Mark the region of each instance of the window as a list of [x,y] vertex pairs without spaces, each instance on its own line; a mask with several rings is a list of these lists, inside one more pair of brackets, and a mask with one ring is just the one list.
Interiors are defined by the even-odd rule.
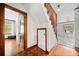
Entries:
[[12,34],[14,31],[13,27],[14,29],[14,21],[12,20],[5,20],[5,24],[4,28],[5,34]]

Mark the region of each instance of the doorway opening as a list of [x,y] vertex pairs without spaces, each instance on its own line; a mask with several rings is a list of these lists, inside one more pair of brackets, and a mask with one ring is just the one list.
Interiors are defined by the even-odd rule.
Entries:
[[37,46],[43,50],[47,52],[47,29],[45,28],[37,28]]
[[16,8],[9,5],[5,4],[5,16],[4,25],[5,23],[4,27],[4,31],[5,45],[5,55],[15,55],[27,48],[27,13],[24,12]]

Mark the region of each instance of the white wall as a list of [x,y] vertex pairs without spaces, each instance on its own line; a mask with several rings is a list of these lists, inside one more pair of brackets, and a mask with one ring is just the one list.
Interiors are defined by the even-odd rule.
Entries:
[[67,47],[74,48],[75,46],[75,31],[72,32],[74,33],[66,33],[64,30],[64,24],[73,24],[73,31],[75,29],[74,25],[75,26],[74,22],[75,23],[74,21],[69,21],[71,22],[64,22],[58,23],[57,27],[58,31],[57,30],[58,39],[58,43],[61,44],[62,44]]
[[[63,28],[63,24],[65,23],[69,23],[67,24],[71,23],[69,24],[74,23],[74,25],[75,25],[74,21],[75,23],[75,14],[74,10],[77,5],[78,4],[70,3],[72,4],[68,3],[61,3],[60,6],[60,11],[57,12],[57,29],[58,39],[58,43],[68,47],[73,48],[75,47],[75,30],[74,33],[72,34],[65,34]],[[66,36],[70,35],[69,36],[69,37]],[[75,27],[73,28],[75,29]],[[56,7],[56,9],[57,9],[57,8]]]
[[16,17],[18,14],[18,13],[14,11],[7,8],[5,8],[5,19],[13,20],[16,21]]
[[28,42],[27,40],[28,47],[27,45],[28,48],[32,46],[37,44],[37,41],[36,43],[37,39],[36,31],[37,33],[36,29],[36,25],[34,21],[33,22],[34,19],[30,16],[32,15],[28,14]]
[[75,44],[78,49],[79,47],[79,9],[76,9],[75,12],[75,34],[76,40]]
[[47,50],[50,51],[52,49],[50,48],[54,48],[53,47],[57,42],[57,41],[53,27],[49,21],[48,23],[48,45]]

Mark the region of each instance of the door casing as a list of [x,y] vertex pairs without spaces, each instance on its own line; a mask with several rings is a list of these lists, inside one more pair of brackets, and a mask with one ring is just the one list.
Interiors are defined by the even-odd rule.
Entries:
[[45,49],[47,53],[47,28],[37,28],[37,47],[38,45],[38,31],[41,30],[45,30]]
[[4,35],[4,31],[3,33],[4,29],[3,31],[4,27],[4,16],[5,18],[4,13],[5,15],[4,11],[5,5],[2,3],[0,3],[0,56],[4,56],[5,55],[5,51],[4,48],[5,50],[5,46]]
[[27,18],[27,13],[14,7],[7,4],[5,4],[5,8],[7,8],[16,12],[21,13],[24,17],[24,49],[27,49],[27,23],[28,25],[27,21],[28,23]]

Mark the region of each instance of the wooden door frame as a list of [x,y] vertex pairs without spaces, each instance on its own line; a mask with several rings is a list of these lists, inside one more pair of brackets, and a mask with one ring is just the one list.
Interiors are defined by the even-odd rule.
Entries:
[[38,31],[41,30],[45,30],[45,49],[47,53],[47,28],[37,28],[37,47],[38,45]]
[[5,8],[7,8],[14,11],[19,13],[23,15],[24,17],[24,49],[27,49],[27,23],[28,25],[27,20],[27,13],[14,7],[7,4],[5,4]]
[[5,5],[2,3],[0,3],[0,56],[4,56],[5,54],[5,46],[4,35],[4,31],[3,33],[4,26],[3,28],[4,24],[4,19],[5,15],[4,17],[5,12],[4,11]]

